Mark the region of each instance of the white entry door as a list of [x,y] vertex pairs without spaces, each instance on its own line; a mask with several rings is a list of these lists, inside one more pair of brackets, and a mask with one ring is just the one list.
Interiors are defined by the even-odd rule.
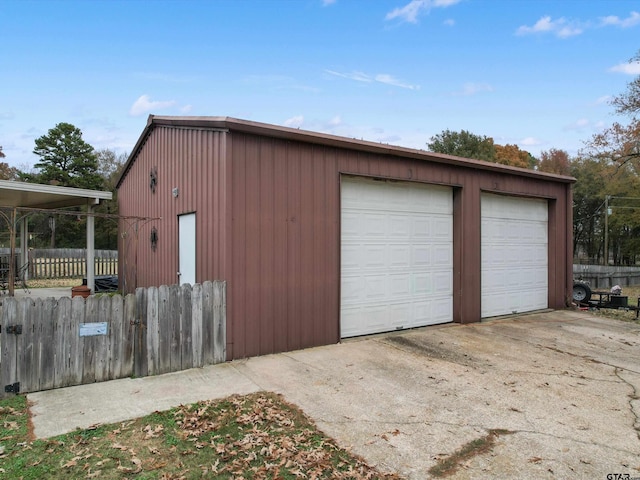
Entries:
[[341,338],[449,322],[453,320],[452,308],[453,304],[453,197],[452,188],[406,182],[390,182],[344,177],[341,184]]
[[548,304],[548,204],[546,200],[496,195],[487,193],[481,196],[481,314],[482,318],[532,311],[547,308]]
[[196,214],[192,213],[178,216],[179,224],[179,284],[196,284]]

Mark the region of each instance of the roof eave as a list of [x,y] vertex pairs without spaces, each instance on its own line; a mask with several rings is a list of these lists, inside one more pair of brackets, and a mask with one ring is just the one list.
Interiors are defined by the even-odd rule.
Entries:
[[117,183],[118,188],[131,166],[139,150],[152,130],[156,126],[169,126],[185,128],[219,129],[242,132],[304,142],[400,157],[466,167],[502,173],[512,173],[521,176],[543,179],[566,183],[574,183],[576,179],[569,176],[554,174],[478,160],[420,150],[380,143],[337,136],[328,134],[273,125],[227,117],[200,116],[196,117],[156,116],[150,115],[146,126],[125,164]]

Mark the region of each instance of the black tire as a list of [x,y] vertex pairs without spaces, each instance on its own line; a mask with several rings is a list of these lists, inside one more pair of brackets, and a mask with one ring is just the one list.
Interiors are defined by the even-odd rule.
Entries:
[[573,301],[579,304],[585,304],[589,302],[592,293],[590,288],[587,284],[579,282],[573,283]]

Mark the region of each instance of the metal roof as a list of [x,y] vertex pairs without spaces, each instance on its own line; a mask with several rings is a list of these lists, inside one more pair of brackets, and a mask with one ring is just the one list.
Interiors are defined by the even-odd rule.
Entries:
[[21,207],[53,209],[67,207],[91,204],[96,205],[102,200],[112,200],[112,193],[107,191],[98,191],[85,189],[55,186],[51,185],[28,183],[24,182],[0,180],[0,207]]
[[118,188],[134,162],[137,155],[151,132],[157,127],[166,127],[228,131],[237,131],[270,137],[363,151],[374,152],[374,153],[446,164],[542,179],[555,182],[573,183],[577,180],[573,177],[543,172],[485,161],[415,149],[304,130],[221,116],[161,116],[149,115],[147,123],[123,168],[117,183]]

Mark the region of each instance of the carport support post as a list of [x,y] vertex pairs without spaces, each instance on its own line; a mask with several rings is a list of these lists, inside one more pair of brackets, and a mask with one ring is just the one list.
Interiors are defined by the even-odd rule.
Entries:
[[92,291],[90,292],[95,293],[95,218],[93,215],[93,205],[99,203],[99,199],[90,199],[87,208],[87,241],[86,264],[87,287]]
[[[23,267],[27,264],[29,260],[28,253],[28,218],[25,214],[21,220],[20,239],[20,245],[21,251],[19,259],[19,268]],[[29,268],[24,269],[23,277],[24,281],[28,280],[28,274]]]

